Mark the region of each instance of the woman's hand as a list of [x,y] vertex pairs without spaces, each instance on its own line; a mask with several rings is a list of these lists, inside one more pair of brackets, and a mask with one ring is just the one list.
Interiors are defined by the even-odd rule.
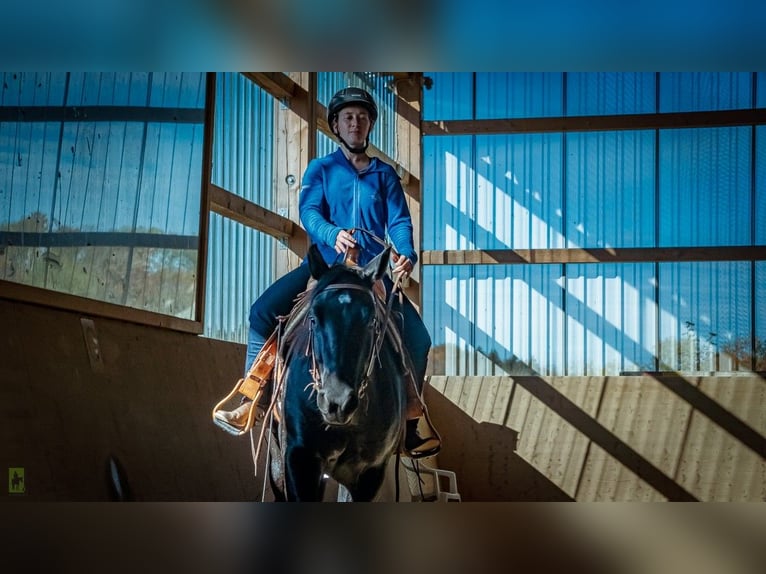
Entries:
[[392,258],[394,262],[392,273],[396,276],[401,273],[402,278],[405,279],[409,276],[412,271],[414,266],[411,260],[406,257],[392,252]]
[[344,253],[350,248],[356,246],[356,242],[353,237],[349,232],[345,230],[341,230],[337,235],[334,248],[337,253]]

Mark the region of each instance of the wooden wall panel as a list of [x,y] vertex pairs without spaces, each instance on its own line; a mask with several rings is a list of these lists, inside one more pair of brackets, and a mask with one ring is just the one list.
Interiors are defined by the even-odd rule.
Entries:
[[[727,501],[765,501],[766,493],[766,382],[756,373],[748,375],[690,377],[668,374],[616,377],[432,377],[426,394],[435,423],[446,439],[437,464],[456,473],[463,500],[506,500],[651,501],[676,500]],[[498,460],[497,448],[501,443],[506,450],[502,457],[510,474],[504,479],[490,462]]]
[[9,496],[5,487],[0,494],[1,501],[99,501],[111,499],[106,474],[108,456],[115,455],[125,469],[136,501],[226,501],[255,500],[260,493],[254,478],[248,437],[228,436],[211,422],[211,408],[234,384],[244,361],[244,346],[184,333],[108,319],[92,318],[103,364],[100,372],[93,370],[86,346],[80,314],[0,299],[0,322],[4,327],[0,336],[0,468],[25,467],[27,487],[25,496]]

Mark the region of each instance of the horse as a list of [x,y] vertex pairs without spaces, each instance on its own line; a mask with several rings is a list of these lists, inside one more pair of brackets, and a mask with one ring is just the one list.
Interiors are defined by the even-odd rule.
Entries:
[[280,408],[279,423],[273,431],[269,475],[276,501],[322,501],[325,474],[345,488],[352,501],[372,501],[378,493],[384,480],[387,465],[400,446],[404,432],[408,359],[390,317],[390,309],[375,292],[374,286],[386,272],[390,256],[389,246],[365,266],[351,266],[337,262],[331,266],[326,263],[316,246],[312,244],[308,256],[311,275],[317,282],[303,295],[308,297],[306,312],[296,328],[285,335],[284,344],[280,345],[280,359],[283,365],[283,383],[275,399]]

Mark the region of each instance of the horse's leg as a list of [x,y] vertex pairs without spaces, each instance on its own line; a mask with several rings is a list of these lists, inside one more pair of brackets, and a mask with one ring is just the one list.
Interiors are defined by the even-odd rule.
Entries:
[[322,479],[323,471],[320,459],[310,450],[304,447],[294,446],[288,447],[285,458],[285,473],[286,495],[288,501],[305,501],[318,502],[322,500]]
[[376,497],[384,480],[386,465],[384,465],[369,468],[360,474],[355,484],[348,488],[354,502],[370,502]]

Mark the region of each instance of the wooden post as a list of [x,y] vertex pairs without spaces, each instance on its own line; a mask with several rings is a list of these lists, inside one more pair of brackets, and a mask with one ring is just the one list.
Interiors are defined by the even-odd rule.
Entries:
[[[305,121],[286,104],[282,103],[275,108],[275,138],[274,145],[275,179],[274,186],[275,200],[274,204],[278,214],[295,222],[300,223],[298,208],[299,195],[303,173],[312,154],[316,153],[316,123],[315,120],[313,134],[309,122]],[[280,277],[299,265],[308,245],[281,245],[277,246],[275,276]],[[290,74],[291,79],[302,86],[310,83],[309,72]],[[316,100],[316,88],[314,80],[313,100]],[[313,95],[309,93],[309,103]],[[316,108],[309,105],[310,110]]]
[[[419,254],[421,250],[422,217],[421,202],[421,130],[422,88],[422,73],[410,73],[405,76],[397,76],[394,81],[397,98],[396,103],[396,139],[397,143],[396,162],[406,170],[402,182],[413,221],[415,249]],[[408,296],[419,310],[422,303],[420,285],[420,264],[413,271],[412,280],[406,290]]]

